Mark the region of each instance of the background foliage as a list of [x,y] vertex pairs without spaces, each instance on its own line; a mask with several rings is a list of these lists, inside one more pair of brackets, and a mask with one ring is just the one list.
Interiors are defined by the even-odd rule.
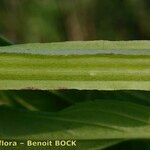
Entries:
[[150,0],[112,0],[114,1],[106,0],[41,0],[0,0],[0,33],[16,43],[35,42],[51,42],[55,41],[76,40],[91,40],[96,39],[115,40],[150,39],[150,21],[149,12]]
[[[6,37],[15,43],[44,42],[64,41],[69,40],[94,40],[98,39],[109,40],[146,40],[150,39],[150,21],[149,12],[150,1],[148,0],[100,0],[29,0],[0,0],[0,46],[13,44],[3,37]],[[129,113],[131,118],[131,122],[127,122],[122,116],[123,126],[125,121],[129,126],[134,127],[138,125],[143,125],[142,119],[144,118],[145,124],[149,124],[149,109],[150,103],[148,98],[150,95],[150,91],[134,91],[130,90],[124,91],[91,91],[65,90],[61,90],[48,91],[30,90],[13,91],[5,90],[7,91],[0,90],[0,105],[5,104],[6,107],[0,106],[1,115],[0,130],[1,135],[12,135],[24,131],[28,131],[24,124],[28,125],[37,131],[44,130],[50,127],[55,128],[55,126],[46,126],[48,119],[46,123],[41,121],[41,125],[40,128],[35,128],[35,123],[39,123],[38,112],[34,113],[33,111],[41,111],[40,113],[44,116],[48,114],[58,113],[62,110],[68,109],[69,115],[75,115],[71,113],[77,109],[76,105],[81,102],[89,102],[94,104],[97,99],[96,104],[91,107],[96,114],[88,113],[90,119],[84,120],[94,122],[90,120],[93,116],[97,116],[96,121],[101,118],[96,111],[95,107],[104,99],[110,106],[112,99],[119,103],[121,102],[131,102],[131,104],[136,103],[142,108],[135,111],[131,105],[121,105],[117,108],[126,110],[125,115]],[[108,150],[132,149],[141,150],[141,149],[148,150],[150,147],[149,140],[144,140],[138,139],[124,142],[108,148]],[[93,140],[81,145],[81,149],[93,148],[93,146],[100,146],[107,147],[110,141],[99,141],[95,140],[92,146]],[[110,117],[105,117],[104,120],[100,120],[99,124],[104,121],[109,122]],[[82,121],[83,117],[75,114],[77,120]],[[79,107],[83,114],[83,108],[86,110],[90,107]],[[118,120],[112,119],[115,124],[119,127]],[[63,126],[60,124],[61,127],[65,129],[67,127],[68,123]],[[142,116],[139,112],[144,112]],[[30,118],[34,114],[35,118]],[[145,129],[144,134],[148,134]],[[114,105],[118,106],[118,104],[112,103]],[[24,117],[24,112],[26,112],[26,116]],[[65,111],[63,112],[66,118]],[[132,118],[135,116],[136,114],[136,118]],[[116,110],[111,109],[115,112]]]

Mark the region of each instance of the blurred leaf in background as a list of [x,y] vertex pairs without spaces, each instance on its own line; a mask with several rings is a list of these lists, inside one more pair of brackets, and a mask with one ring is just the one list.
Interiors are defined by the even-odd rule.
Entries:
[[37,42],[51,42],[55,41],[78,40],[94,40],[98,39],[113,40],[124,40],[141,39],[145,40],[150,38],[150,21],[149,12],[150,0],[116,0],[112,1],[108,0],[69,0],[42,0],[44,1],[36,0],[12,0],[14,1],[6,0],[0,0],[0,33],[16,43]]
[[14,44],[13,43],[4,37],[2,36],[0,36],[0,46],[6,46]]

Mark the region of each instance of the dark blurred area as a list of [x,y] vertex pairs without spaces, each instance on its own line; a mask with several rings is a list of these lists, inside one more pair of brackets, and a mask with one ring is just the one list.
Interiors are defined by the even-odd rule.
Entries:
[[72,40],[132,40],[150,40],[150,0],[0,0],[0,34],[6,37],[16,43],[39,42],[48,42]]

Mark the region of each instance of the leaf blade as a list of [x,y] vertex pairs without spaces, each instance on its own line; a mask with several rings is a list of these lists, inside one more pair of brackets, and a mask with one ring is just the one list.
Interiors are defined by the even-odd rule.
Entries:
[[6,46],[14,44],[13,43],[4,37],[2,36],[0,36],[0,46]]
[[[148,48],[149,43],[150,42],[146,41],[146,48],[147,54],[142,49],[138,50],[138,45],[137,43],[141,44],[143,42],[124,42],[124,44],[120,44],[114,51],[118,50],[117,48],[128,47],[132,48],[132,45],[134,45],[132,50],[137,50],[142,52],[144,54],[139,53],[134,55],[128,52],[124,55],[116,54],[99,54],[93,54],[94,46],[92,50],[93,42],[91,48],[91,54],[86,54],[86,52],[81,55],[80,54],[73,55],[59,52],[55,55],[46,53],[45,55],[40,55],[37,50],[44,51],[42,50],[52,51],[52,46],[42,44],[38,45],[38,44],[29,45],[30,48],[28,49],[28,45],[22,45],[6,47],[5,54],[2,47],[0,50],[0,80],[1,84],[0,89],[10,89],[33,88],[39,88],[44,90],[65,88],[70,89],[87,89],[94,90],[92,89],[105,90],[119,90],[123,89],[146,90],[150,90],[150,68],[150,52]],[[73,45],[75,45],[76,49],[70,49],[66,51],[76,52],[77,48],[81,48],[81,51],[85,51],[86,46],[78,47],[79,44],[75,42]],[[109,50],[110,46],[113,46],[113,42],[108,42],[106,45],[101,41],[99,45],[105,45],[106,52]],[[60,47],[64,43],[58,44],[54,43],[56,50],[54,51],[58,51]],[[36,54],[24,54],[24,50],[27,50],[29,52],[33,50]],[[15,54],[9,52],[9,48],[11,52],[15,52]],[[67,43],[63,45],[67,47]],[[83,43],[83,44],[88,45],[88,43]],[[126,43],[130,43],[129,45]],[[100,46],[96,47],[99,48]],[[80,82],[80,84],[77,83]],[[26,85],[23,84],[26,83]]]
[[[25,140],[29,138],[36,140],[49,139],[53,140],[60,139],[73,139],[77,140],[80,144],[86,147],[82,142],[87,140],[93,140],[93,142],[97,142],[98,145],[102,148],[110,146],[111,142],[113,144],[126,140],[133,139],[150,139],[150,120],[149,122],[150,114],[150,108],[148,107],[126,102],[112,101],[111,102],[105,101],[94,101],[92,102],[86,102],[78,104],[60,112],[56,113],[46,113],[38,112],[24,111],[12,109],[8,107],[1,107],[0,112],[2,116],[0,124],[0,136],[4,139],[8,139]],[[97,112],[102,109],[107,110],[102,113]],[[88,111],[89,106],[92,111]],[[111,108],[111,112],[109,114],[109,108]],[[118,112],[123,115],[119,116]],[[26,126],[22,125],[26,122]],[[93,145],[91,141],[90,145]],[[38,126],[36,125],[38,121]],[[102,140],[104,142],[99,142]],[[8,125],[11,123],[11,126]],[[135,119],[135,115],[137,119]]]

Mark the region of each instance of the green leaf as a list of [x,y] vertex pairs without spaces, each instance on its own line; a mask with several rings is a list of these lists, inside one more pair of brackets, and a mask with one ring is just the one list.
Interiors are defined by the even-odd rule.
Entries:
[[93,101],[89,102],[79,103],[73,106],[67,108],[61,111],[54,113],[35,112],[29,111],[24,111],[2,106],[0,108],[1,119],[0,126],[0,137],[4,139],[15,139],[19,141],[29,139],[39,140],[46,139],[56,140],[68,139],[77,140],[77,149],[88,149],[87,146],[91,145],[90,149],[100,149],[125,140],[138,139],[150,139],[150,108],[146,106],[141,105],[128,102],[124,102],[109,100],[111,101],[102,100],[100,101]]
[[[67,139],[77,140],[77,147],[61,147],[62,149],[97,150],[107,148],[112,145],[123,142],[127,142],[133,140],[143,140],[146,144],[150,137],[150,102],[149,98],[150,94],[150,41],[121,41],[117,42],[103,41],[94,41],[92,42],[72,42],[41,44],[26,44],[0,47],[0,106],[0,112],[1,116],[0,121],[0,139],[23,141],[30,139],[37,140],[43,140],[47,139],[54,140],[58,139],[60,140]],[[20,146],[15,149],[25,149],[28,147]],[[36,147],[30,149],[39,149],[43,150],[43,147]],[[45,149],[54,149],[54,147],[49,147]],[[56,146],[55,149],[61,149]]]
[[102,41],[86,41],[66,42],[46,43],[36,43],[22,44],[10,46],[7,46],[0,49],[2,53],[3,52],[12,53],[17,53],[36,54],[41,54],[45,55],[49,54],[56,55],[60,55],[79,54],[77,55],[86,54],[109,54],[113,54],[111,53],[118,54],[133,54],[135,55],[144,54],[150,55],[149,48],[150,50],[150,44],[149,40],[141,41],[104,41],[100,40]]
[[44,90],[63,89],[81,89],[94,90],[92,89],[103,90],[150,90],[150,48],[150,41],[133,41],[123,42],[96,41],[94,42],[53,43],[49,44],[34,44],[20,45],[1,47],[0,50],[0,89],[40,89]]
[[3,46],[12,45],[13,43],[4,37],[2,36],[0,36],[0,46]]
[[111,99],[124,102],[131,102],[137,104],[148,106],[150,106],[150,99],[147,98],[150,97],[150,92],[148,91],[140,91],[142,90],[137,91],[133,90],[109,91],[88,90],[53,90],[49,91],[37,90],[7,90],[1,91],[0,89],[0,103],[3,104],[17,108],[21,108],[22,109],[38,111],[53,112],[61,110],[75,104],[76,103],[85,102],[93,100],[100,100],[98,101],[104,100],[108,101]]
[[105,149],[106,150],[125,150],[129,149],[136,150],[140,150],[144,149],[145,150],[149,150],[150,148],[150,144],[149,140],[129,140],[131,141],[127,141],[117,144],[118,145],[114,145]]
[[[43,111],[52,112],[60,110],[65,108],[69,106],[74,103],[72,101],[68,100],[67,96],[63,96],[65,97],[63,99],[62,96],[64,92],[62,91],[50,91],[32,90],[17,90],[19,91],[13,90],[6,90],[4,91],[0,91],[0,104],[3,104],[17,108],[29,110],[36,111]],[[71,91],[67,93],[70,93],[71,95]]]

